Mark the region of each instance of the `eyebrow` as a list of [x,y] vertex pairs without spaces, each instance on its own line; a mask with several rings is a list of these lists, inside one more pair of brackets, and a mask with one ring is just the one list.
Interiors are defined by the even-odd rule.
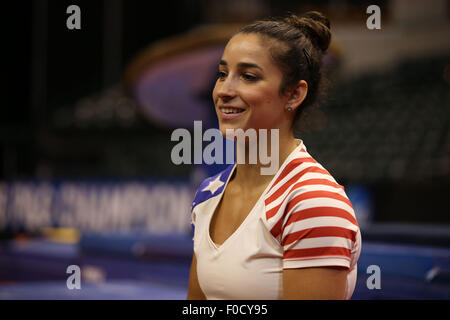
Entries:
[[[262,71],[264,70],[259,66],[257,64],[245,62],[241,62],[237,64],[239,66],[237,67],[246,68],[256,68],[261,70]],[[220,60],[219,65],[227,66],[228,65],[226,61],[224,60]]]

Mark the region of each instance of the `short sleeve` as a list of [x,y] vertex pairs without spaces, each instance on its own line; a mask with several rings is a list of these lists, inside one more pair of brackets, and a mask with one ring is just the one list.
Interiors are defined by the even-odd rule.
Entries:
[[337,187],[315,185],[293,190],[289,196],[281,228],[281,244],[283,248],[283,269],[331,266],[350,268],[352,252],[355,248],[356,238],[359,229],[352,206],[342,186],[337,185]]

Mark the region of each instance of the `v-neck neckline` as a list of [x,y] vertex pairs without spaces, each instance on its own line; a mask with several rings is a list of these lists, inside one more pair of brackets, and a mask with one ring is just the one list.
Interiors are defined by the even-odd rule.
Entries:
[[260,202],[271,188],[274,183],[285,167],[287,163],[291,160],[293,154],[294,154],[303,147],[303,142],[300,138],[295,140],[299,140],[299,144],[297,146],[287,157],[279,168],[277,172],[273,177],[252,208],[236,230],[229,236],[225,240],[222,244],[218,245],[212,240],[210,229],[211,225],[211,221],[215,214],[218,206],[224,195],[226,189],[231,178],[234,174],[236,169],[237,163],[235,163],[226,181],[223,189],[216,201],[214,208],[207,224],[207,237],[209,242],[214,249],[218,252],[222,251],[239,233],[245,226],[251,218],[256,208]]

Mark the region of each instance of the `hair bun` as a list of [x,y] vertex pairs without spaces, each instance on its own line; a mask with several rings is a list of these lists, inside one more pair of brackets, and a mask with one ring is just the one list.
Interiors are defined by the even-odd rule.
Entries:
[[320,12],[316,11],[310,11],[299,17],[293,14],[283,19],[284,22],[292,25],[300,29],[311,41],[313,45],[318,47],[324,53],[328,48],[331,41],[330,22],[326,16]]

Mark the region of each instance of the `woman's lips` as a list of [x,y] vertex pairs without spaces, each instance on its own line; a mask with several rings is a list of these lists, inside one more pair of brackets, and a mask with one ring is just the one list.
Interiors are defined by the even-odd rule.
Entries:
[[[232,120],[237,118],[243,115],[246,111],[246,109],[234,107],[219,107],[219,115],[220,119],[225,120]],[[230,113],[230,111],[232,111],[235,113]]]

